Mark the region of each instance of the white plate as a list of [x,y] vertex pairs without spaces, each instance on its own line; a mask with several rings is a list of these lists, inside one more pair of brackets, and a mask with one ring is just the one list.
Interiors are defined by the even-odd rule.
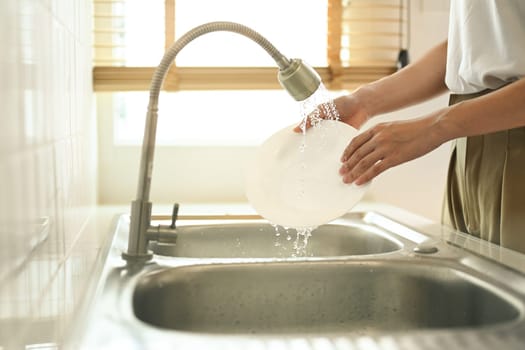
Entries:
[[362,198],[369,184],[359,186],[344,184],[338,171],[341,165],[340,157],[351,139],[357,135],[358,131],[345,123],[325,119],[319,126],[309,129],[305,135],[293,132],[293,126],[284,128],[265,141],[260,147],[247,173],[246,195],[253,208],[262,216],[274,224],[294,228],[317,227],[345,214]]

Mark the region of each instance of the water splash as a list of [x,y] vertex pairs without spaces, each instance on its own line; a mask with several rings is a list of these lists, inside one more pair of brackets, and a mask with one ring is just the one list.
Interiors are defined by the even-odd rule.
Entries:
[[281,227],[281,226],[273,224],[272,225],[275,231],[275,236],[274,245],[275,247],[279,247],[282,245],[280,241],[281,233],[280,231]]
[[307,249],[308,241],[311,236],[314,229],[315,228],[300,228],[302,229],[297,229],[297,233],[296,238],[293,245],[294,249],[294,251],[292,254],[293,257],[303,257],[307,256]]
[[[307,123],[314,127],[318,128],[322,125],[321,121],[325,119],[328,120],[339,120],[340,118],[335,104],[328,91],[325,86],[321,83],[317,91],[304,101],[299,102],[299,108],[301,119],[300,127],[303,135],[302,141],[299,147],[299,151],[303,160],[301,163],[302,174],[306,174],[308,170],[306,164],[307,143],[306,128]],[[309,253],[307,248],[309,240],[315,227],[299,228],[289,228],[276,225],[272,225],[275,230],[275,234],[274,247],[280,247],[284,252],[291,243],[292,245],[291,257],[305,257],[314,253]],[[301,176],[297,180],[299,184],[295,199],[300,202],[305,194],[305,177]],[[291,230],[296,231],[295,239],[292,243],[292,237]]]
[[303,101],[299,102],[300,113],[302,122],[300,126],[304,135],[306,132],[306,127],[307,123],[314,127],[319,127],[323,119],[330,120],[339,120],[340,117],[334,102],[325,86],[321,83],[317,91],[308,98]]
[[[309,124],[313,127],[320,128],[323,120],[339,120],[340,117],[334,102],[325,86],[321,83],[317,91],[304,101],[299,102],[300,114],[302,120],[300,125],[303,135],[302,141],[299,150],[303,159],[301,163],[302,175],[308,171],[305,160],[307,148],[306,126]],[[300,228],[296,229],[297,233],[294,243],[294,252],[291,256],[298,257],[303,257],[307,255],[307,249],[308,241],[312,234],[312,231],[316,228],[312,227],[310,228]],[[305,177],[301,176],[298,180],[299,185],[299,189],[296,198],[299,202],[305,195]]]
[[274,246],[278,248],[280,257],[304,257],[313,255],[314,254],[307,249],[309,239],[312,235],[313,228],[303,228],[295,229],[272,224],[275,233],[274,236]]

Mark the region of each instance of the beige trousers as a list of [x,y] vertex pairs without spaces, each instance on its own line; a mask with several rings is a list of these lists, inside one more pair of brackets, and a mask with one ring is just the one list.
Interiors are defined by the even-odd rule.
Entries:
[[[514,250],[525,253],[525,127],[478,136],[457,139],[454,144],[449,165],[447,184],[443,216],[443,222],[458,230]],[[478,97],[491,91],[485,91],[480,93],[465,95],[451,95],[450,101],[451,105],[465,100]]]

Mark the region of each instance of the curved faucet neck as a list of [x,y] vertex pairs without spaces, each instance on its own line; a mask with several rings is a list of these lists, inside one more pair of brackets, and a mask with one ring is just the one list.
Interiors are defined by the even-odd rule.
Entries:
[[122,254],[125,259],[143,259],[147,260],[151,258],[147,248],[148,241],[147,231],[150,226],[152,205],[149,201],[153,165],[158,113],[158,105],[159,95],[165,78],[171,65],[180,51],[189,43],[195,39],[207,33],[218,31],[228,31],[243,35],[251,39],[261,46],[275,61],[279,69],[278,80],[296,100],[303,100],[315,92],[320,84],[320,79],[313,69],[305,65],[299,60],[289,60],[276,49],[270,42],[257,32],[250,28],[234,22],[211,22],[194,28],[181,37],[167,50],[155,71],[151,83],[149,93],[149,102],[143,141],[136,200],[132,202],[130,225],[130,234],[127,253]]

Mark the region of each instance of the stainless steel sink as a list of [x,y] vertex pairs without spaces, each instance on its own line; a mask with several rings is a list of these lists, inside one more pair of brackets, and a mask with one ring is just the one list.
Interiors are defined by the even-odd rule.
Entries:
[[213,258],[271,258],[340,256],[378,254],[393,252],[402,249],[402,243],[381,229],[353,222],[347,222],[343,224],[330,224],[321,226],[311,232],[311,237],[291,229],[285,229],[281,227],[273,226],[266,222],[255,223],[251,222],[242,223],[193,225],[178,227],[173,237],[150,243],[150,248],[155,254],[174,257]]
[[[116,223],[114,238],[105,255],[104,266],[91,299],[77,315],[78,319],[64,346],[68,349],[189,349],[368,350],[437,350],[521,350],[525,348],[525,256],[479,241],[414,218],[403,223],[374,212],[351,213],[317,230],[309,237],[307,254],[293,257],[295,232],[276,234],[275,228],[259,219],[199,219],[194,217],[177,221],[176,235],[164,231],[151,262],[123,261],[120,254],[128,247],[129,216],[121,215]],[[285,250],[275,242],[287,245]]]
[[236,334],[295,334],[353,332],[368,334],[380,331],[405,331],[427,329],[476,328],[501,324],[517,320],[520,315],[517,301],[511,296],[473,276],[454,268],[438,264],[379,261],[330,262],[292,262],[193,266],[173,268],[146,275],[138,283],[133,296],[133,307],[136,317],[148,324],[167,329],[205,333]]

